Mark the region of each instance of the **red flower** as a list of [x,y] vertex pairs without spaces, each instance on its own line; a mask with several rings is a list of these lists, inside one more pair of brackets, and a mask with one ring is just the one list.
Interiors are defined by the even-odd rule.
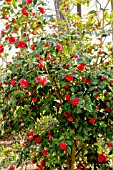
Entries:
[[26,88],[27,86],[28,88],[28,81],[22,78],[21,77],[20,84],[21,86]]
[[69,86],[70,85],[66,84],[63,86],[65,89],[69,88]]
[[112,142],[111,142],[107,143],[108,148],[109,147],[112,147],[113,146]]
[[36,137],[34,141],[37,143],[40,143],[41,142],[41,138],[40,137]]
[[36,134],[33,132],[31,132],[27,135],[30,136],[34,136]]
[[83,71],[85,68],[86,64],[82,63],[78,65],[77,68],[78,70]]
[[10,37],[9,39],[9,43],[12,44],[14,44],[15,40],[16,41],[15,37]]
[[30,141],[34,141],[33,140],[34,137],[31,135],[32,136],[28,136],[28,140]]
[[32,98],[32,100],[34,103],[37,102],[37,98]]
[[85,166],[83,170],[90,170],[86,167]]
[[45,44],[45,47],[49,47],[50,45],[47,41]]
[[40,13],[44,14],[45,12],[45,11],[44,7],[40,7],[39,9]]
[[32,1],[33,0],[26,0],[26,4],[30,4]]
[[44,62],[40,62],[40,60],[37,65],[38,65],[39,68],[43,68],[44,66]]
[[68,119],[69,120],[67,121],[74,122],[74,119],[70,116]]
[[60,142],[60,144],[59,144],[61,149],[64,150],[66,150],[67,147],[66,143]]
[[44,86],[46,85],[48,81],[46,77],[42,76],[43,77],[39,77],[35,78],[36,83],[40,82],[41,85]]
[[43,170],[43,166],[42,165],[38,165],[38,169],[35,170]]
[[9,170],[15,170],[15,166],[13,166],[8,169]]
[[105,156],[102,154],[101,153],[98,157],[98,162],[102,163],[107,161],[107,156]]
[[45,156],[47,155],[47,150],[43,149],[45,150],[42,150],[42,155]]
[[10,83],[13,87],[16,83],[16,82],[13,78],[10,82]]
[[3,31],[2,29],[1,34],[4,35],[5,33],[4,29]]
[[95,97],[97,100],[99,96],[98,92],[97,95],[96,93],[94,97]]
[[96,86],[94,86],[94,90],[97,90],[98,87]]
[[0,52],[1,54],[4,50],[4,48],[3,44],[0,44]]
[[28,12],[27,12],[26,8],[22,8],[22,14],[26,16],[28,16]]
[[68,102],[70,102],[70,94],[66,94],[66,96],[65,97]]
[[62,45],[58,43],[56,46],[56,50],[59,52],[63,51],[62,50]]
[[97,119],[95,118],[91,118],[89,121],[89,123],[95,123]]
[[113,83],[113,79],[111,79],[110,82]]
[[52,59],[53,58],[49,55],[47,58],[48,61],[51,61]]
[[38,23],[36,26],[37,29],[41,27],[40,26]]
[[71,113],[65,113],[64,111],[63,116],[66,117],[70,116]]
[[103,54],[103,53],[100,49],[98,52],[99,55]]
[[106,107],[105,110],[105,111],[109,113],[110,111],[110,109]]
[[73,81],[74,77],[71,75],[65,75],[65,80],[71,82],[69,81]]
[[13,0],[6,0],[6,2],[11,2]]
[[17,45],[18,48],[25,48],[26,46],[26,42],[22,40],[18,42]]
[[80,98],[73,98],[75,99],[71,100],[72,105],[77,106],[78,102],[79,104]]
[[51,142],[53,138],[50,134],[49,139]]
[[29,47],[34,51],[35,49],[35,45],[33,44]]
[[86,84],[90,84],[92,81],[92,79],[90,78],[86,78],[86,80],[84,80]]
[[104,76],[101,76],[100,79],[102,81],[106,79]]

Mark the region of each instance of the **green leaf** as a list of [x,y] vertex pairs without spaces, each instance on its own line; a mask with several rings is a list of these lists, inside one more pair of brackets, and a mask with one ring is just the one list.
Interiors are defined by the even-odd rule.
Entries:
[[70,156],[71,154],[71,149],[68,145],[67,150],[67,152]]
[[78,135],[77,134],[76,139],[81,140],[83,140],[83,137]]
[[94,89],[94,87],[91,87],[87,90],[89,91],[93,91]]
[[34,0],[33,3],[34,7],[36,5],[37,1],[38,0]]
[[66,144],[71,146],[72,145],[72,141],[70,140],[66,140]]

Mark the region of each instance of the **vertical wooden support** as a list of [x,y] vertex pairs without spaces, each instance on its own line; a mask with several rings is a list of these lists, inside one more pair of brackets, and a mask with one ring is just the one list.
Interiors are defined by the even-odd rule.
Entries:
[[81,8],[81,4],[77,4],[77,14],[81,17],[82,17]]

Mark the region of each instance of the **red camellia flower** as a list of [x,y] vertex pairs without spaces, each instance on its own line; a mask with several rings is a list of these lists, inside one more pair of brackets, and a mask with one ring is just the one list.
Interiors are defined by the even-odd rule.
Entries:
[[48,81],[46,77],[42,76],[43,77],[39,77],[35,78],[36,83],[40,82],[41,85],[44,86],[46,85]]
[[13,87],[16,83],[16,82],[13,78],[10,82],[10,83]]
[[80,98],[73,98],[75,99],[71,100],[72,105],[77,106],[78,102],[79,104]]
[[18,48],[25,48],[26,46],[26,42],[22,40],[18,42],[17,45]]
[[53,138],[50,134],[49,139],[51,142]]
[[86,64],[82,63],[78,65],[77,68],[78,70],[83,71],[85,68]]
[[34,136],[36,134],[33,132],[31,132],[27,135],[30,136]]
[[28,12],[27,12],[26,8],[22,8],[22,14],[26,16],[28,16]]
[[96,86],[94,86],[94,90],[97,90],[99,88]]
[[14,44],[15,40],[16,41],[15,37],[10,37],[9,39],[9,43],[12,44]]
[[41,143],[41,138],[40,137],[36,137],[34,141],[37,143]]
[[6,0],[6,2],[11,2],[13,0]]
[[0,44],[0,52],[1,54],[4,50],[4,48],[3,44]]
[[40,13],[44,14],[45,12],[45,11],[44,7],[40,7],[39,9]]
[[101,153],[98,157],[98,162],[101,163],[106,162],[108,157],[102,154]]
[[30,132],[28,135],[28,139],[29,141],[33,141],[35,133],[34,132]]
[[112,142],[108,142],[110,143],[107,143],[107,145],[109,148],[113,146]]
[[30,4],[32,1],[33,0],[26,0],[26,4]]
[[26,88],[27,86],[28,88],[28,81],[22,78],[21,77],[20,84],[21,86]]
[[68,119],[69,120],[67,121],[74,122],[74,119],[70,116]]
[[100,49],[98,52],[99,55],[103,54],[103,53]]
[[64,150],[66,150],[67,146],[66,143],[62,142],[59,143],[61,144],[59,144],[61,149]]
[[32,100],[34,103],[37,102],[37,98],[32,98]]
[[13,166],[8,169],[9,170],[15,170],[16,169],[15,166]]
[[34,136],[33,138],[33,136],[28,136],[28,139],[29,141],[33,141]]
[[42,155],[45,156],[47,155],[47,150],[43,149],[45,150],[42,150]]
[[69,88],[69,86],[70,85],[66,84],[63,86],[65,89]]
[[35,45],[33,44],[29,47],[34,51],[35,49]]
[[85,166],[83,170],[90,170],[86,167]]
[[97,93],[97,95],[96,93],[94,97],[97,99],[98,99],[99,95],[99,93]]
[[104,76],[101,76],[100,79],[102,81],[106,79]]
[[64,111],[63,116],[65,117],[69,117],[71,113],[65,113]]
[[89,123],[95,123],[97,119],[95,118],[91,118],[89,121]]
[[49,47],[50,46],[49,42],[46,42],[45,45],[45,47]]
[[51,61],[52,59],[53,58],[49,55],[47,58],[48,61]]
[[44,62],[39,61],[37,65],[38,65],[39,68],[43,68],[44,66]]
[[58,43],[56,46],[56,50],[59,52],[63,51],[62,50],[62,45]]
[[5,33],[4,29],[3,31],[2,29],[1,34],[4,35]]
[[113,79],[109,81],[111,82],[112,83],[113,83]]
[[70,94],[66,94],[66,96],[65,97],[68,102],[70,102]]
[[43,170],[43,166],[42,165],[38,165],[38,168],[36,169],[33,170]]
[[86,78],[86,80],[84,80],[86,84],[90,84],[92,81],[92,79],[90,78]]
[[41,27],[40,26],[38,23],[36,26],[37,29]]
[[71,75],[65,75],[65,80],[71,82],[69,81],[73,81],[74,77]]
[[105,111],[109,113],[110,111],[110,109],[106,107],[105,110]]

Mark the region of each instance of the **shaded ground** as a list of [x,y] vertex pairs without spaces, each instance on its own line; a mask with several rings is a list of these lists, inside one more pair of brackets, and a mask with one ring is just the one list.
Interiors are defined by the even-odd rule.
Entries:
[[[4,149],[5,147],[5,150],[12,150],[12,145],[16,144],[17,143],[21,144],[22,142],[23,141],[17,138],[19,137],[9,134],[5,134],[4,136],[0,138],[0,170],[8,170],[8,169],[10,165],[7,161],[5,162],[3,162],[4,157],[5,158],[8,159],[7,153],[6,155],[3,155]],[[15,169],[18,170],[34,170],[32,169],[37,167],[30,162],[31,163],[27,162],[26,162],[23,164],[18,168]]]

